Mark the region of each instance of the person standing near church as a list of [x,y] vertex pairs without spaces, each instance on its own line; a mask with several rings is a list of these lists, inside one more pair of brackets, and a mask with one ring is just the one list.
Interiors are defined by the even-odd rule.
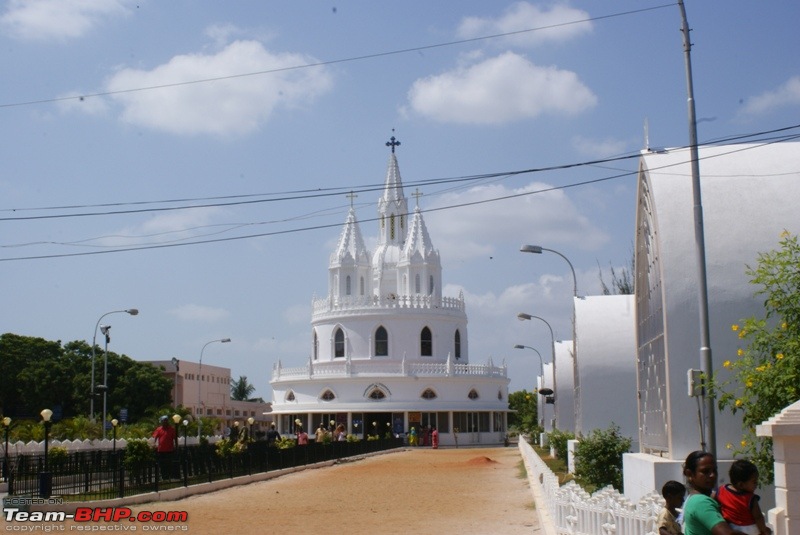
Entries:
[[170,423],[167,415],[162,415],[159,419],[160,425],[153,431],[152,436],[156,441],[156,449],[157,457],[160,473],[162,479],[170,479],[172,476],[172,464],[174,453],[177,447],[177,434],[175,428]]
[[431,440],[432,448],[434,449],[438,449],[439,443],[439,434],[437,428],[434,426],[431,431]]

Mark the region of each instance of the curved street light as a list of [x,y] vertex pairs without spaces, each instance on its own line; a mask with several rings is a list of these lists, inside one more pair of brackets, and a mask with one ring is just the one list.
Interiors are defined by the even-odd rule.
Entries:
[[[93,422],[95,418],[94,408],[95,388],[95,359],[96,337],[97,331],[103,318],[111,314],[120,313],[127,313],[133,316],[138,315],[139,311],[135,307],[130,309],[118,310],[105,313],[98,320],[94,330],[92,346],[91,371],[91,381],[90,404],[90,418]],[[105,424],[103,424],[103,433],[105,433]],[[105,421],[105,414],[102,419]]]
[[537,245],[524,245],[520,247],[520,251],[529,253],[540,254],[544,251],[550,252],[559,256],[567,262],[571,271],[573,279],[572,325],[572,345],[574,388],[574,411],[575,433],[581,433],[581,405],[580,376],[578,372],[578,364],[576,326],[576,319],[575,300],[578,296],[577,287],[577,280],[574,268],[569,259],[563,254],[555,250]]
[[201,436],[202,420],[202,415],[201,394],[203,381],[202,380],[202,364],[203,354],[207,346],[213,343],[219,342],[220,343],[227,343],[231,342],[231,338],[222,338],[207,342],[202,348],[200,353],[198,377],[198,402],[197,406],[199,413],[197,419],[198,427],[197,436],[199,441]]
[[[530,349],[534,351],[538,355],[540,362],[542,382],[542,386],[544,386],[544,369],[543,360],[540,352],[535,348],[525,345],[518,344],[514,345],[514,349]],[[540,425],[544,429],[545,411],[546,407],[541,404]],[[537,401],[537,411],[540,405]]]
[[[549,329],[551,340],[551,355],[553,367],[553,390],[556,390],[556,369],[555,346],[555,340],[553,330],[548,321],[541,317],[525,313],[518,313],[517,318],[520,320],[531,320],[536,319],[542,321]],[[554,403],[554,420],[557,420],[557,405]]]

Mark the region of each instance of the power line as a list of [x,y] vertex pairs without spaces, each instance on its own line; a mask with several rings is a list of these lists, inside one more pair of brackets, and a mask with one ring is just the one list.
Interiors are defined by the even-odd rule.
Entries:
[[[170,204],[188,202],[199,202],[203,204],[150,208],[141,208],[126,210],[94,211],[79,213],[25,216],[0,217],[0,221],[19,221],[117,215],[243,205],[338,196],[345,192],[365,193],[384,189],[384,183],[373,183],[360,186],[343,186],[297,190],[283,192],[261,193],[193,198],[183,198],[149,201],[140,201],[30,208],[14,208],[0,209],[0,212],[42,211],[133,206],[147,206],[155,204]],[[530,174],[565,170],[583,167],[599,166],[603,164],[639,158],[639,151],[606,158],[518,170],[504,171],[482,174],[428,179],[406,182],[407,187],[433,186],[451,183],[472,182]],[[800,128],[800,123],[775,129],[747,134],[741,134],[700,144],[700,146],[719,145],[786,132]],[[774,139],[783,140],[787,139],[780,136]]]
[[[54,254],[18,257],[0,259],[0,262],[62,258],[159,249],[216,243],[282,235],[331,228],[340,227],[342,222],[333,223],[239,236],[202,240],[180,243],[157,244],[133,247],[126,247],[109,250]],[[423,213],[428,213],[461,208],[506,200],[605,182],[621,178],[638,175],[638,169],[609,176],[531,191],[496,197],[424,210]],[[731,150],[720,154],[699,158],[703,160],[722,157],[731,154],[748,150],[753,150],[764,146],[800,138],[800,134],[789,136],[782,136],[769,139],[760,144],[740,146],[733,145]],[[686,164],[686,160],[650,169],[650,172]],[[379,221],[378,217],[361,220],[361,222],[372,222]],[[672,151],[687,151],[689,147],[680,147]]]

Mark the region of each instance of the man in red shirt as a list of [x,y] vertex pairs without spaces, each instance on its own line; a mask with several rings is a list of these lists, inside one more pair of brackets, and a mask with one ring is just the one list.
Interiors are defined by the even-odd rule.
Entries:
[[162,479],[170,479],[172,476],[172,466],[173,456],[177,446],[177,435],[174,427],[170,425],[167,415],[164,415],[159,418],[160,426],[155,429],[152,435],[156,440],[157,448],[156,448],[159,467]]

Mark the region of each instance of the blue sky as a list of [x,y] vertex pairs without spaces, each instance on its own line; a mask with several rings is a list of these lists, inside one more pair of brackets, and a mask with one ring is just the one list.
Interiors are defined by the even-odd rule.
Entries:
[[[511,349],[516,343],[537,347],[549,361],[549,335],[544,325],[516,320],[518,311],[546,317],[560,339],[569,339],[572,281],[567,263],[554,254],[533,255],[517,252],[522,243],[537,244],[563,252],[576,268],[579,294],[600,294],[598,263],[606,275],[629,264],[635,231],[635,158],[573,168],[572,164],[634,154],[645,146],[645,129],[651,147],[688,144],[684,59],[678,4],[647,0],[604,2],[320,2],[97,0],[10,0],[0,6],[0,286],[0,331],[64,341],[92,339],[95,324],[105,312],[137,307],[139,316],[111,315],[111,350],[142,360],[178,358],[196,361],[205,342],[229,336],[234,343],[207,346],[203,362],[230,367],[234,376],[245,375],[267,399],[272,364],[301,365],[310,353],[310,300],[327,293],[327,264],[349,207],[348,190],[360,191],[354,203],[369,247],[374,245],[376,205],[389,157],[385,143],[393,133],[402,143],[397,152],[407,197],[418,187],[432,241],[441,252],[446,296],[463,291],[468,302],[470,362],[508,363],[512,390],[531,389],[539,362],[531,352]],[[687,0],[700,142],[796,125],[800,114],[799,4],[792,0],[715,2]],[[560,166],[567,169],[525,173],[519,171]]]

